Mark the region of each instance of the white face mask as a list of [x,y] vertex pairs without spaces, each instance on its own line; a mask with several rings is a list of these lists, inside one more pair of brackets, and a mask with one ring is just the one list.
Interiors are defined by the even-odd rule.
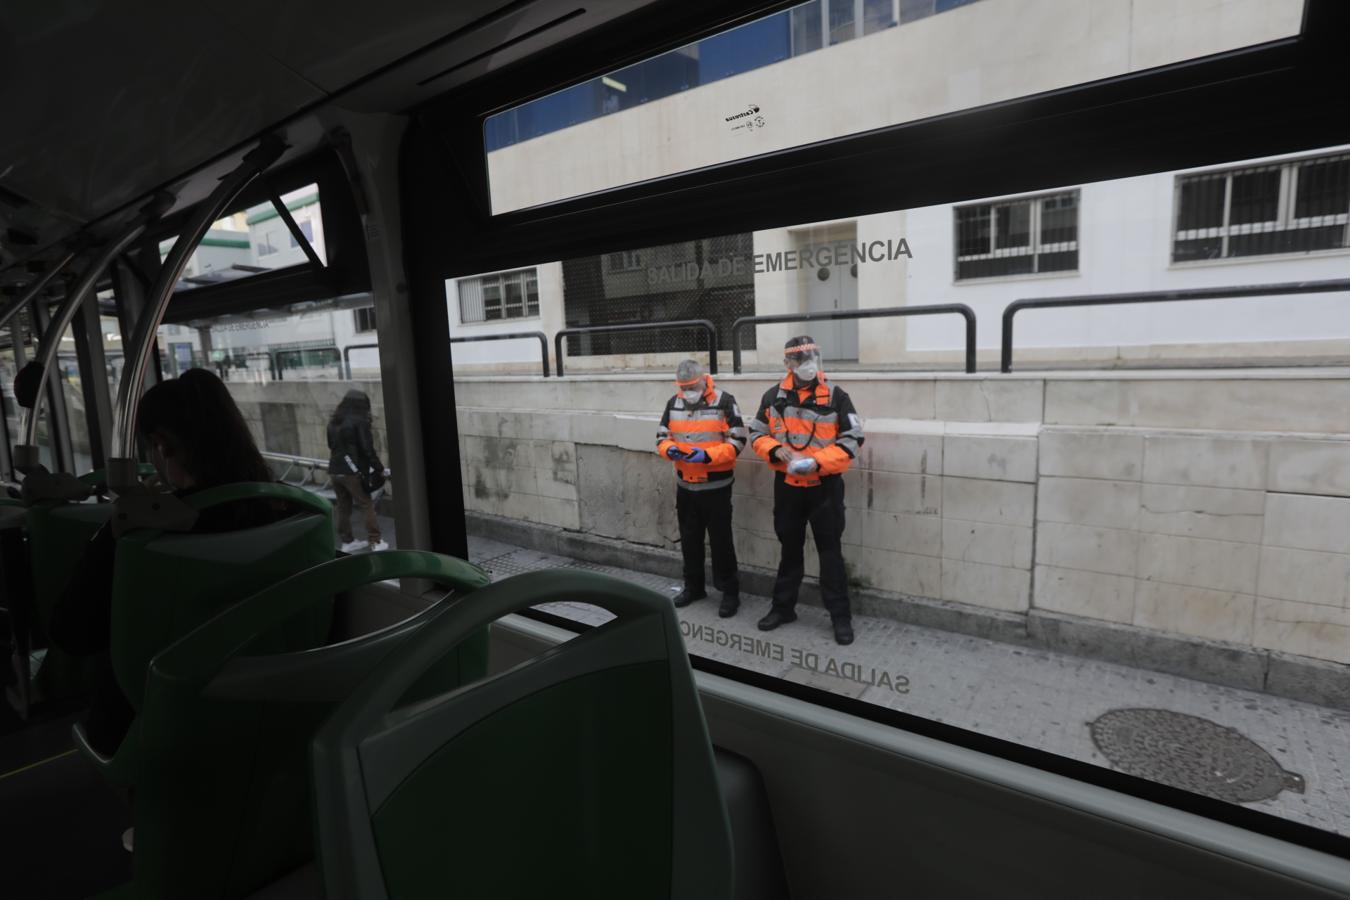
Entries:
[[699,388],[681,391],[681,396],[686,403],[695,404],[701,399],[703,391]]
[[810,381],[817,377],[819,368],[818,363],[813,360],[801,363],[793,372],[800,382],[805,383]]

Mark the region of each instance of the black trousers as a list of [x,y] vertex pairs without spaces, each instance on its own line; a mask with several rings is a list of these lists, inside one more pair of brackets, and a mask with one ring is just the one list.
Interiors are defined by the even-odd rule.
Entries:
[[732,489],[729,483],[724,487],[701,491],[677,488],[677,512],[683,557],[684,586],[694,592],[705,591],[704,552],[704,535],[706,531],[710,543],[714,586],[725,595],[739,595],[738,567],[732,535]]
[[783,473],[777,473],[774,491],[774,528],[781,545],[781,558],[774,587],[773,608],[791,611],[797,602],[799,588],[804,575],[804,547],[806,528],[809,522],[819,555],[822,602],[832,617],[851,617],[847,578],[840,541],[845,527],[844,484],[841,476],[824,476],[817,487],[798,487],[787,485]]

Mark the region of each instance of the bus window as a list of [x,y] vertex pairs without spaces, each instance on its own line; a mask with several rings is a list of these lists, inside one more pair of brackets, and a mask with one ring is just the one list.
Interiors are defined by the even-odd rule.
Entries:
[[[249,423],[259,447],[279,478],[318,491],[340,505],[352,500],[351,532],[339,535],[345,544],[358,545],[369,537],[362,507],[365,498],[336,477],[331,467],[334,458],[344,463],[349,455],[358,469],[384,468],[388,461],[387,429],[374,331],[362,327],[371,323],[372,296],[361,294],[230,315],[162,324],[158,336],[164,377],[174,377],[192,367],[209,368],[222,378]],[[397,546],[393,520],[399,473],[392,472],[387,483],[374,494],[374,542]],[[345,433],[368,436],[373,455],[370,459],[361,439],[334,449],[329,443],[329,424],[343,425]],[[365,399],[361,411],[343,401],[353,394]],[[353,545],[353,552],[367,548]]]
[[[1350,724],[1341,699],[1350,674],[1342,572],[1350,571],[1350,544],[1313,523],[1350,514],[1343,408],[1313,369],[1350,351],[1347,291],[1024,312],[1016,327],[1018,374],[997,373],[1002,311],[1015,299],[1287,284],[1344,278],[1350,208],[1349,146],[1090,183],[641,247],[626,247],[445,280],[470,556],[499,576],[548,565],[603,569],[669,595],[691,654],[1136,775],[1347,835],[1350,794],[1334,771]],[[959,315],[846,317],[934,303],[965,303],[977,313],[980,373],[965,376],[965,323]],[[541,375],[538,340],[457,340],[541,330],[550,340],[563,328],[563,379]],[[743,325],[737,336],[743,372],[732,373],[733,322],[747,316],[817,315],[817,320]],[[1257,672],[1277,656],[1299,679],[1253,681],[1223,667],[1235,660]],[[718,368],[713,374],[705,329],[671,322],[708,319],[716,329]],[[594,624],[595,610],[563,604],[547,611]],[[591,124],[617,130],[624,126],[616,115]],[[1201,772],[1191,757],[1226,761]],[[847,614],[851,643],[834,626]],[[788,462],[812,457],[800,474]]]
[[1136,4],[1114,0],[1095,3],[1055,0],[1028,5],[994,0],[904,0],[898,4],[865,0],[812,0],[487,117],[483,136],[494,215],[732,161],[1235,50],[1296,35],[1301,27],[1304,0],[1272,0],[1259,6],[1226,2],[1224,14],[1183,4]]
[[[244,279],[256,274],[306,263],[308,258],[301,245],[272,203],[264,202],[233,213],[214,222],[191,257],[176,290],[188,291],[199,287]],[[302,233],[321,261],[327,262],[321,203],[317,184],[310,184],[282,194],[281,199]],[[159,248],[161,259],[166,257],[173,243],[171,236],[161,241]]]

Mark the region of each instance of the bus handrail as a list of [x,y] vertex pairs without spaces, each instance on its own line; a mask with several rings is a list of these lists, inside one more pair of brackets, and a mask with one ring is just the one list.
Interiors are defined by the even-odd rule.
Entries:
[[1276,295],[1286,295],[1350,291],[1350,279],[1330,279],[1317,281],[1292,282],[1260,285],[1219,287],[1175,290],[1018,299],[1004,308],[1002,319],[1001,346],[1001,373],[1012,372],[1013,342],[1013,324],[1015,315],[1025,309],[1078,307],[1142,303],[1190,301]]
[[652,331],[685,328],[702,328],[708,333],[709,373],[714,375],[718,373],[717,361],[718,339],[717,329],[712,321],[705,319],[688,319],[654,322],[569,327],[558,331],[555,336],[556,373],[558,377],[564,377],[564,360],[563,341],[565,337],[573,335],[609,332]]
[[733,373],[740,374],[742,370],[742,353],[739,338],[739,330],[748,325],[840,320],[949,314],[961,315],[965,321],[965,373],[976,373],[976,315],[969,305],[958,303],[939,304],[847,310],[837,310],[809,313],[796,313],[743,316],[734,321],[731,330],[731,339],[733,358]]
[[[517,332],[454,337],[450,338],[450,343],[460,343],[516,339],[536,339],[540,342],[541,350],[542,373],[545,378],[550,377],[549,355],[547,337],[543,331],[528,331],[526,332]],[[562,375],[561,361],[559,361],[558,376]]]

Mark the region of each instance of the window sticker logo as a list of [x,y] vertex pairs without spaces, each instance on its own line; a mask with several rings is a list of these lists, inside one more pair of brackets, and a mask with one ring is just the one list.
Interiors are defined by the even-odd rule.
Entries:
[[726,117],[724,121],[732,125],[731,131],[752,131],[765,126],[766,122],[759,105],[751,103],[745,110]]

